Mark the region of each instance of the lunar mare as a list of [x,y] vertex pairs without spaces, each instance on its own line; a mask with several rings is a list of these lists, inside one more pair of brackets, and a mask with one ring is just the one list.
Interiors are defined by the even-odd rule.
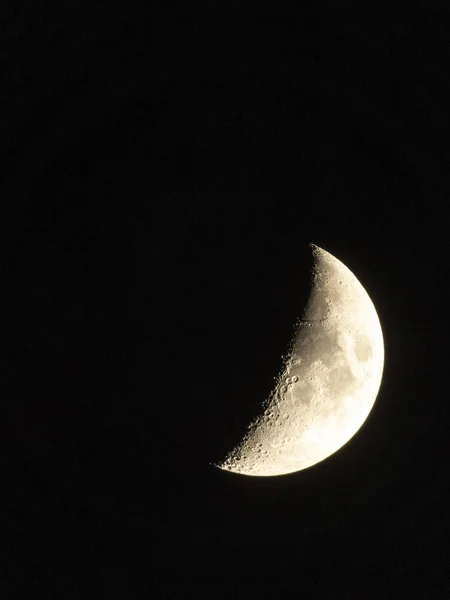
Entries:
[[301,318],[296,325],[296,331],[273,390],[262,406],[261,412],[249,426],[241,442],[216,467],[244,475],[271,476],[287,474],[307,468],[325,459],[342,447],[362,426],[373,406],[381,383],[384,360],[384,349],[382,331],[374,305],[362,285],[345,265],[325,250],[311,244],[314,261],[311,291]]

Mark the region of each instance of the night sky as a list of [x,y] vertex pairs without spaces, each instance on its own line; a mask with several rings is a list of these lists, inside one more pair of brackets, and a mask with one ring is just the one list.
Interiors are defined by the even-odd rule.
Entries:
[[[327,600],[439,600],[450,597],[450,513],[448,343],[448,282],[450,165],[449,136],[450,12],[435,5],[422,10],[382,8],[362,14],[355,2],[316,3],[309,14],[250,16],[249,7],[191,8],[196,16],[157,17],[148,9],[97,1],[88,11],[79,4],[38,6],[26,1],[1,8],[0,134],[3,315],[5,362],[0,438],[0,594],[3,600],[183,600],[316,599]],[[376,404],[363,426],[343,448],[322,463],[290,475],[268,478],[238,476],[210,466],[237,443],[270,390],[308,295],[311,263],[310,241],[327,250],[353,271],[374,301],[386,342],[384,375]]]

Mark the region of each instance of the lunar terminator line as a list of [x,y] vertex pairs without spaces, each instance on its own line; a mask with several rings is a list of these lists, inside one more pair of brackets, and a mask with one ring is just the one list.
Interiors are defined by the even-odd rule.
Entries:
[[280,374],[268,399],[263,403],[261,412],[249,426],[241,441],[217,467],[240,474],[255,476],[271,476],[287,474],[307,468],[325,459],[342,447],[361,427],[373,407],[381,383],[384,360],[384,348],[381,326],[373,303],[361,284],[347,267],[331,254],[311,243],[314,261],[311,292]]

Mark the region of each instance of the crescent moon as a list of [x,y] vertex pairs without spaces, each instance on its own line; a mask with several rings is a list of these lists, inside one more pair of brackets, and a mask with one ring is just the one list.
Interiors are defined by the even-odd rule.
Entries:
[[261,412],[249,426],[241,442],[227,454],[223,462],[213,465],[221,469],[244,475],[257,476],[278,476],[302,470],[322,461],[333,454],[352,438],[367,418],[375,402],[381,382],[384,362],[384,348],[382,330],[376,310],[368,294],[352,272],[334,256],[314,244],[310,244],[314,259],[310,294],[301,318],[295,326],[295,333],[274,388],[267,400],[263,403]]

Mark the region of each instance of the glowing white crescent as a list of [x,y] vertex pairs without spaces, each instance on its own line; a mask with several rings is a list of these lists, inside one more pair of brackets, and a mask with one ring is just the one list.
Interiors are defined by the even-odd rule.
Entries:
[[325,250],[311,244],[314,258],[314,266],[311,293],[274,389],[263,405],[261,414],[251,423],[241,443],[228,454],[223,462],[215,466],[236,473],[255,476],[271,476],[287,474],[307,468],[325,459],[342,447],[362,426],[373,406],[381,383],[384,360],[383,338],[380,323],[374,306],[366,291],[347,267]]

